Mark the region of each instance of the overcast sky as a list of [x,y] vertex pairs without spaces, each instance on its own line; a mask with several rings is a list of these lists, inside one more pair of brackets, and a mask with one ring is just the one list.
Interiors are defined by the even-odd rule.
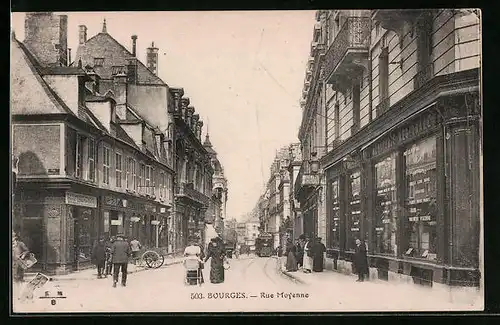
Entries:
[[[140,12],[65,13],[68,17],[68,46],[75,55],[78,44],[78,25],[87,25],[89,38],[102,30],[102,20],[106,17],[108,33],[131,50],[131,35],[138,35],[137,48],[139,59],[145,63],[146,49],[153,41],[160,50],[159,63],[159,75],[170,87],[183,87],[187,96],[204,121],[204,134],[208,127],[211,141],[225,170],[229,185],[228,218],[234,217],[239,218],[253,209],[269,175],[269,168],[277,149],[292,142],[298,142],[297,135],[301,119],[301,111],[299,104],[314,25],[314,11],[268,11],[234,12]],[[18,39],[24,40],[24,14],[12,13],[12,25]]]

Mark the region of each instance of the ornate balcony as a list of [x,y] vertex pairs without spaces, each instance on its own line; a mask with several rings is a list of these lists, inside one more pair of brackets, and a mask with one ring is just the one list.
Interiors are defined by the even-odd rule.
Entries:
[[333,85],[336,90],[344,92],[349,85],[351,79],[357,77],[361,71],[368,69],[368,60],[370,37],[370,17],[348,17],[326,53],[325,60],[325,69],[324,71],[327,83]]
[[405,22],[413,22],[418,16],[423,11],[418,9],[378,9],[372,11],[372,19],[377,22],[379,22],[382,28],[396,32],[399,36],[402,31],[404,21]]
[[188,199],[197,203],[202,206],[208,207],[210,203],[210,198],[204,194],[195,189],[194,188],[193,183],[181,183],[181,184],[178,188],[176,195],[177,198],[183,198]]
[[300,169],[295,183],[294,190],[295,198],[298,198],[300,194],[303,190],[310,190],[318,186],[320,182],[319,178],[319,174],[315,173],[312,173],[310,166],[310,161],[304,161]]

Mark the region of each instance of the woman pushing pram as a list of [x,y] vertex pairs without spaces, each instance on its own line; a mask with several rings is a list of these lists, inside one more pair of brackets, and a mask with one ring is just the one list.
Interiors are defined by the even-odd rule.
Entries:
[[203,284],[204,282],[202,270],[204,266],[203,260],[204,256],[203,252],[201,248],[197,243],[197,240],[194,238],[190,238],[189,243],[184,252],[184,266],[186,270],[186,275],[185,282],[190,285]]

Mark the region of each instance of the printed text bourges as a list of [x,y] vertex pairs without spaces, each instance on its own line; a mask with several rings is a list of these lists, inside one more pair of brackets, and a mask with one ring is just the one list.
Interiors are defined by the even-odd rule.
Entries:
[[246,298],[255,299],[255,298],[262,299],[306,299],[310,297],[309,293],[295,292],[261,292],[258,294],[251,294],[243,292],[216,292],[200,293],[193,292],[189,294],[192,300],[215,299],[213,300],[222,299],[248,299]]

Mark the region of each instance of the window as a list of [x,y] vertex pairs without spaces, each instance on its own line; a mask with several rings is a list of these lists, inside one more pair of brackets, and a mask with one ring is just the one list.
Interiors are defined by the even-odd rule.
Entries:
[[104,146],[103,149],[103,184],[109,184],[109,182],[110,174],[109,176],[110,170],[110,149]]
[[338,102],[337,102],[334,107],[334,120],[335,126],[334,124],[335,139],[339,139],[340,135],[340,106]]
[[348,205],[347,214],[347,240],[346,245],[348,250],[354,250],[356,246],[355,241],[356,237],[357,238],[361,239],[360,232],[361,200],[360,202],[361,176],[360,172],[353,172],[349,177]]
[[404,152],[405,168],[406,190],[405,209],[407,218],[406,223],[407,227],[406,231],[409,241],[405,255],[436,260],[436,254],[437,239],[436,218],[436,138],[432,137],[415,144],[409,148]]
[[97,67],[102,67],[104,62],[104,58],[94,58],[94,66]]
[[331,224],[330,242],[330,246],[334,248],[340,248],[340,213],[339,190],[339,183],[337,179],[331,183],[331,203],[332,201],[331,219],[330,226]]
[[131,188],[135,191],[137,192],[138,187],[137,181],[137,177],[136,162],[132,157],[131,160]]
[[164,189],[163,191],[165,184],[165,174],[164,172],[160,172],[159,181],[159,194],[160,198],[165,198]]
[[83,138],[81,135],[77,135],[76,144],[76,167],[75,174],[77,178],[82,178],[83,164],[83,142],[84,144]]
[[122,74],[126,73],[124,72],[126,71],[124,66],[113,66],[112,69],[112,75]]
[[376,195],[375,220],[376,244],[375,249],[377,253],[396,255],[397,253],[396,235],[397,229],[397,213],[396,180],[396,154],[391,154],[390,156],[382,160],[375,165]]
[[355,83],[353,86],[352,91],[353,111],[353,125],[354,131],[355,131],[359,130],[360,124],[360,83]]
[[389,61],[388,48],[384,47],[381,51],[379,58],[379,103],[387,99],[389,94]]
[[94,139],[90,138],[88,140],[88,175],[87,179],[94,182],[96,181],[96,165],[95,161],[96,155],[96,147]]
[[145,167],[145,173],[144,177],[145,183],[145,193],[149,195],[152,194],[151,188],[152,186],[152,178],[151,180],[152,172],[152,167],[148,165],[146,166]]
[[117,152],[115,155],[116,173],[116,187],[121,188],[122,186],[122,156],[121,154]]
[[146,170],[146,168],[145,164],[141,163],[138,177],[138,182],[139,191],[140,193],[144,193],[144,182]]

